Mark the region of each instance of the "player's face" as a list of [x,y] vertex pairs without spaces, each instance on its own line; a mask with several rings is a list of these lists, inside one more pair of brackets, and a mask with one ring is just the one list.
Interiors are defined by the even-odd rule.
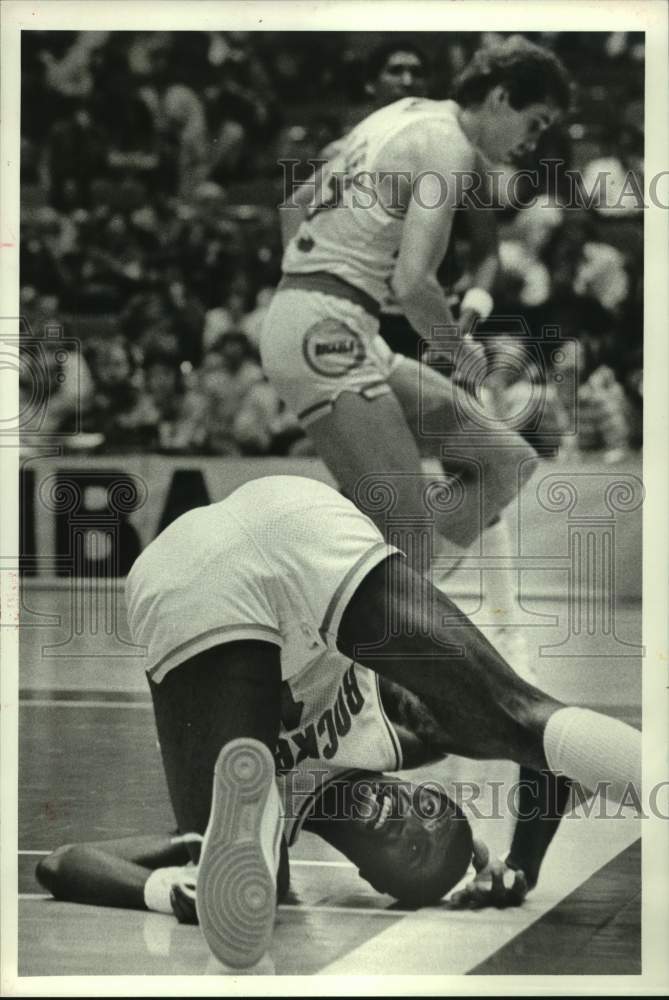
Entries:
[[381,106],[409,96],[424,96],[426,92],[426,80],[424,67],[416,53],[397,51],[389,56],[384,66],[373,85],[373,93],[376,103]]
[[428,786],[414,786],[404,781],[384,776],[378,779],[371,778],[359,785],[349,819],[342,825],[341,832],[345,852],[357,865],[363,878],[372,867],[377,871],[381,868],[393,870],[399,867],[410,878],[412,871],[423,876],[432,864],[439,865],[443,850],[445,825],[452,823],[452,814],[439,794]]
[[512,162],[527,153],[534,151],[541,136],[558,119],[559,109],[548,102],[535,102],[521,109],[514,109],[509,102],[507,92],[501,87],[492,91],[481,111],[479,137],[478,144],[485,155],[494,162]]

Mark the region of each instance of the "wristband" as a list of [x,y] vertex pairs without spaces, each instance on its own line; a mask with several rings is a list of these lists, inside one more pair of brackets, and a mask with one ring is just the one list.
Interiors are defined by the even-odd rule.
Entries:
[[471,310],[477,313],[482,320],[486,320],[490,315],[494,305],[492,297],[489,292],[482,288],[474,287],[466,291],[461,302],[461,311],[467,310]]

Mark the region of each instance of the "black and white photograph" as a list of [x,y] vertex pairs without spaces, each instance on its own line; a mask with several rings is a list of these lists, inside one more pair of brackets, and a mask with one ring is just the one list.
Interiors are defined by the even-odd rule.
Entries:
[[667,557],[668,101],[667,4],[539,2],[104,3],[14,0],[3,6],[2,308],[0,334],[2,505],[0,544],[2,688],[2,995],[155,995],[446,994],[661,995],[669,985],[669,855]]

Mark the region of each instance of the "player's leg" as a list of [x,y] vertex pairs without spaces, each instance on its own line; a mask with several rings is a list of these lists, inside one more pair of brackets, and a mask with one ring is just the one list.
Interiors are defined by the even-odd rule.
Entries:
[[[59,900],[95,905],[142,909],[146,908],[171,913],[170,890],[175,883],[181,880],[191,859],[186,839],[180,836],[158,835],[143,835],[99,842],[62,845],[37,864],[35,874],[38,882]],[[151,879],[153,888],[147,895],[147,884]],[[160,890],[155,889],[160,882]]]
[[353,302],[331,295],[294,289],[279,290],[270,307],[261,342],[263,366],[285,403],[297,416],[343,492],[388,534],[390,505],[396,541],[407,552],[414,565],[424,572],[429,568],[430,548],[425,539],[426,520],[433,524],[437,539],[443,537],[453,543],[443,554],[462,555],[462,534],[476,535],[479,522],[475,503],[437,504],[430,510],[425,496],[449,496],[449,485],[441,471],[428,476],[423,472],[420,454],[401,405],[386,382],[393,363],[392,353],[378,335],[378,321]]
[[520,678],[479,631],[444,594],[411,570],[397,555],[376,566],[363,580],[346,607],[339,627],[337,644],[343,653],[423,697],[444,728],[444,750],[479,759],[511,759],[536,771],[548,768],[580,782],[589,789],[608,781],[611,798],[621,798],[630,783],[640,787],[640,734],[632,728],[600,714],[565,706]]
[[271,643],[254,641],[228,643],[211,648],[174,668],[158,683],[149,681],[164,767],[171,800],[179,831],[204,834],[210,815],[214,768],[222,747],[232,740],[241,737],[252,738],[264,744],[273,755],[278,737],[281,675],[279,647]]
[[40,862],[36,869],[37,881],[57,899],[70,902],[104,906],[115,906],[136,909],[145,908],[144,888],[150,873],[150,869],[108,853],[104,848],[94,844],[77,844],[60,847]]
[[458,525],[460,544],[469,545],[498,515],[514,498],[536,469],[538,460],[534,449],[519,435],[510,430],[491,427],[492,414],[485,415],[482,407],[468,399],[464,390],[428,366],[403,356],[395,365],[388,378],[388,382],[400,404],[422,455],[439,457],[446,474],[462,477],[469,491],[475,486],[478,492],[478,503],[473,503],[470,494],[466,506],[470,516]]
[[[171,862],[150,867],[110,852],[106,843],[99,844],[91,843],[67,845],[55,851],[37,865],[36,876],[41,885],[59,900],[90,905],[142,909],[176,916],[182,923],[196,923],[195,892],[196,870],[188,861],[189,855],[184,845],[179,852],[164,850],[159,843],[165,838],[154,838],[156,851],[151,860]],[[123,844],[123,850],[130,852],[133,844]]]
[[279,731],[281,670],[279,646],[261,641],[239,641],[211,648],[174,668],[158,683],[150,683],[160,744],[170,796],[180,830],[204,834],[197,881],[197,906],[200,923],[211,950],[226,964],[244,968],[257,962],[268,948],[273,928],[282,826],[274,773],[274,753]]
[[[330,412],[309,424],[307,430],[320,455],[345,495],[377,523],[387,537],[392,522],[393,542],[410,556],[415,552],[414,566],[420,571],[427,572],[429,554],[423,551],[421,537],[425,522],[425,492],[430,480],[423,472],[420,454],[397,399],[390,392],[370,400],[356,392],[342,392]],[[449,535],[457,536],[457,525],[451,530],[449,524]],[[441,477],[434,475],[431,480],[437,484]]]
[[[466,483],[467,501],[463,508],[470,518],[457,522],[460,544],[465,548],[481,534],[480,554],[496,562],[482,574],[482,624],[490,627],[489,638],[521,676],[532,679],[524,636],[512,626],[524,616],[519,608],[518,578],[511,568],[511,541],[509,525],[502,512],[535,471],[538,459],[531,446],[513,431],[506,431],[502,422],[486,431],[494,423],[495,403],[491,394],[485,408],[473,403],[464,390],[428,366],[406,357],[397,363],[389,379],[403,407],[423,454],[436,452],[445,471]],[[442,573],[436,572],[432,581],[447,592],[451,568],[447,562]],[[482,426],[476,428],[477,413]]]

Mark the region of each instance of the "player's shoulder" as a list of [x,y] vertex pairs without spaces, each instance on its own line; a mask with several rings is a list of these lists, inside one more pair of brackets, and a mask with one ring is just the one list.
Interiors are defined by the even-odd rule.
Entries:
[[342,152],[345,148],[345,142],[346,136],[341,136],[327,144],[319,153],[318,159],[329,162]]
[[383,158],[390,157],[397,162],[403,161],[414,170],[441,168],[462,170],[474,168],[476,154],[475,148],[462,130],[457,112],[459,107],[452,101],[414,101],[405,99],[389,107],[394,110],[393,117],[396,121],[400,117],[402,126],[395,134],[389,133],[389,138],[382,151]]

